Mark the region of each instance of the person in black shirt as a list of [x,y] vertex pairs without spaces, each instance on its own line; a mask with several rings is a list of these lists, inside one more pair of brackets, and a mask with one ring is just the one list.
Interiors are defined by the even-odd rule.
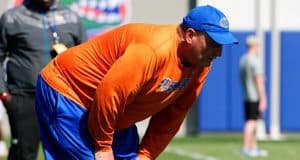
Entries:
[[[0,97],[6,107],[10,123],[12,136],[8,159],[17,160],[31,160],[36,159],[40,138],[39,131],[34,109],[34,98],[37,76],[40,71],[55,55],[60,53],[68,48],[79,44],[87,40],[87,35],[78,15],[66,7],[59,6],[56,0],[25,0],[22,5],[7,11],[1,16],[0,25]],[[2,68],[3,64],[7,59],[6,69]]]

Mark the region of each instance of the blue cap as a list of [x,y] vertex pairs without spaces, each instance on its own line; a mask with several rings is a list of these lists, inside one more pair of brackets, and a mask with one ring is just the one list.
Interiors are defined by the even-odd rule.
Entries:
[[232,34],[229,30],[229,23],[226,17],[221,11],[216,8],[209,5],[205,5],[207,6],[200,6],[193,9],[183,18],[182,25],[186,27],[189,27],[201,32],[206,32],[213,40],[219,44],[223,45],[234,44],[238,44],[238,41]]

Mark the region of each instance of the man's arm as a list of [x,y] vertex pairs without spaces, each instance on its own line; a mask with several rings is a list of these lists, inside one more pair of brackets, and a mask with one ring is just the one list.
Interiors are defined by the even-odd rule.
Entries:
[[182,123],[189,108],[189,107],[181,107],[177,105],[172,105],[158,113],[151,118],[150,122],[144,137],[143,138],[141,142],[138,154],[138,160],[151,160],[156,159],[156,158],[164,149],[177,132],[179,129]]
[[155,70],[156,59],[152,49],[144,45],[135,44],[128,47],[126,51],[112,66],[104,78],[97,87],[93,105],[90,110],[88,121],[89,130],[92,136],[95,147],[97,157],[101,157],[107,160],[113,159],[111,146],[112,144],[113,135],[115,128],[116,121],[119,115],[123,113],[125,109],[125,105],[130,103],[135,97],[138,93],[143,84],[153,77]]
[[267,101],[265,87],[265,78],[264,69],[262,65],[264,64],[260,63],[257,63],[261,61],[253,61],[253,68],[254,76],[254,80],[256,84],[257,89],[259,98],[259,109],[260,113],[261,113],[265,112],[267,104]]
[[261,113],[265,112],[267,104],[266,94],[265,87],[265,78],[263,74],[258,74],[260,75],[256,75],[255,78],[256,85],[258,90],[259,98],[259,110]]
[[5,14],[1,17],[0,24],[0,93],[1,99],[5,100],[9,97],[9,93],[8,95],[5,79],[5,75],[6,75],[3,67],[3,63],[6,57],[7,49],[7,45],[6,30],[6,14]]
[[177,132],[179,129],[189,109],[192,105],[199,94],[205,81],[210,68],[208,67],[203,71],[201,75],[186,91],[177,101],[152,117],[150,121],[149,125],[140,145],[138,159],[141,160],[152,160],[156,158],[164,149]]

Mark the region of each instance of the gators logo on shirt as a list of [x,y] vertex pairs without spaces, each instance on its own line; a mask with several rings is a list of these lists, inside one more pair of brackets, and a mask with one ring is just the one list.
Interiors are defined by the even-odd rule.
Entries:
[[[80,16],[90,38],[91,37],[101,33],[110,28],[118,26],[128,21],[130,17],[130,0],[59,0],[59,4],[68,6]],[[11,0],[10,3],[9,8],[17,6],[21,4],[23,0]]]
[[184,78],[178,81],[173,81],[169,78],[167,77],[163,79],[160,84],[160,89],[163,91],[172,91],[186,88],[186,87],[190,81],[192,79],[190,78]]

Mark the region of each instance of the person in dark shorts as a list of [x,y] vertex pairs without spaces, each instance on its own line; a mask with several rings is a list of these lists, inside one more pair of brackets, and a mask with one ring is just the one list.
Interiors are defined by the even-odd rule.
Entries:
[[267,151],[259,148],[257,144],[256,137],[256,131],[257,121],[265,111],[266,107],[266,100],[265,85],[264,70],[260,62],[258,50],[259,42],[256,36],[252,36],[247,37],[247,45],[248,49],[246,54],[243,55],[240,61],[240,73],[244,94],[245,118],[245,122],[243,134],[243,147],[241,151],[242,155],[253,157],[263,156],[267,156]]

